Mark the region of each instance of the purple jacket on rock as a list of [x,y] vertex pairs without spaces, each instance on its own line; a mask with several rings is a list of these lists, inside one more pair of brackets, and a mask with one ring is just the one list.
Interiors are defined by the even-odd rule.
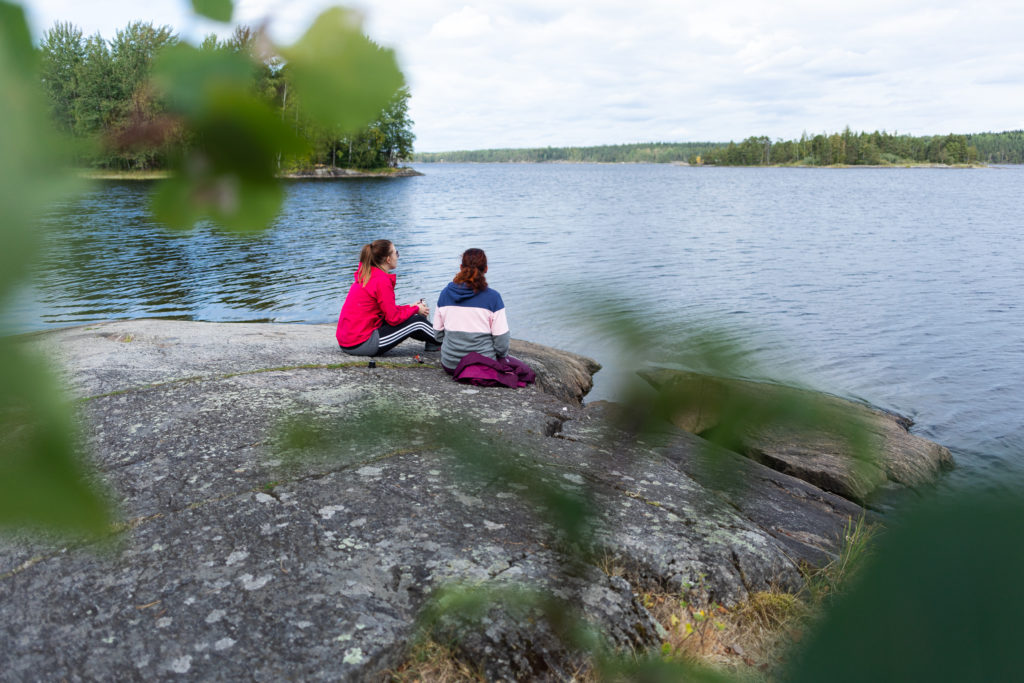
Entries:
[[493,359],[476,352],[470,352],[464,356],[452,374],[455,380],[464,383],[480,386],[504,386],[512,388],[523,387],[535,381],[536,377],[535,373],[525,362],[509,356],[498,359]]

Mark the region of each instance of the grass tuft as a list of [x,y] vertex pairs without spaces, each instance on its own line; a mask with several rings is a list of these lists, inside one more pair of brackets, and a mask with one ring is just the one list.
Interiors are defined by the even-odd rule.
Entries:
[[407,656],[405,662],[396,669],[384,672],[382,679],[397,683],[413,683],[420,682],[443,683],[482,682],[487,680],[481,671],[458,659],[453,648],[441,644],[431,639],[424,639],[415,643]]
[[716,669],[744,679],[771,680],[779,671],[791,649],[824,613],[834,597],[847,590],[863,565],[870,558],[873,539],[878,528],[861,519],[848,521],[838,558],[823,567],[805,572],[806,586],[797,594],[774,589],[750,594],[748,601],[728,609],[709,600],[702,582],[685,590],[682,595],[662,593],[642,593],[637,597],[669,634],[662,643],[662,658]]

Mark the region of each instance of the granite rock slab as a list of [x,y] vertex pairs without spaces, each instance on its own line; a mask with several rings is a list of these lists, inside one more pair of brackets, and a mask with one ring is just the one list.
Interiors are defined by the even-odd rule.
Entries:
[[911,433],[912,419],[829,394],[768,383],[718,377],[677,370],[660,369],[640,373],[655,388],[687,392],[696,397],[693,408],[682,409],[672,418],[675,425],[698,436],[714,429],[721,420],[711,401],[700,401],[699,396],[718,397],[727,395],[760,402],[798,401],[814,405],[824,414],[840,415],[862,430],[873,458],[856,458],[850,444],[836,429],[810,430],[774,425],[745,434],[738,452],[761,463],[848,499],[864,503],[893,488],[911,489],[932,484],[942,472],[955,466],[948,448]]
[[[581,404],[598,364],[573,354],[515,340],[512,349],[538,371],[538,384],[522,389],[468,387],[452,381],[418,343],[401,344],[370,369],[364,359],[344,355],[325,325],[225,324],[140,320],[69,328],[27,338],[53,358],[77,403],[87,458],[115,501],[118,524],[108,540],[87,542],[10,532],[0,540],[0,676],[13,680],[281,680],[376,680],[401,663],[418,634],[420,611],[444,587],[532,587],[575,606],[613,648],[632,652],[659,645],[660,629],[636,596],[645,589],[684,591],[698,581],[719,603],[734,604],[771,587],[799,588],[801,563],[820,564],[835,556],[844,526],[862,508],[797,479],[724,451],[715,464],[744,472],[747,489],[727,491],[715,487],[696,437],[672,428],[659,443],[643,443],[616,429],[604,404]],[[541,619],[517,619],[498,606],[462,642],[460,652],[494,679],[565,680],[581,663]],[[593,553],[580,555],[523,483],[500,475],[512,465],[530,473],[537,485],[584,497],[594,510]],[[439,435],[447,429],[471,434],[476,468]],[[320,441],[289,440],[295,423],[319,431]]]

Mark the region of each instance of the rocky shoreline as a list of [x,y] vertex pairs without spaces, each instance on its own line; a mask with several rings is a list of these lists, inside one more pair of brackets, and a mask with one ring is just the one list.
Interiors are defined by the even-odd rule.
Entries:
[[[302,179],[345,179],[406,177],[423,176],[421,172],[409,167],[402,167],[384,171],[364,171],[353,169],[319,166],[314,168],[290,173],[279,174],[278,178],[287,180]],[[83,169],[78,171],[79,176],[88,180],[144,181],[163,180],[173,177],[173,172],[169,170],[123,170]]]
[[[4,675],[16,679],[236,679],[371,680],[401,663],[417,634],[419,616],[439,589],[456,586],[535,587],[574,605],[614,648],[637,651],[660,645],[659,626],[635,595],[646,586],[679,593],[698,581],[717,602],[734,605],[757,591],[801,586],[800,564],[822,565],[835,556],[847,521],[865,514],[854,502],[735,453],[718,450],[713,466],[742,475],[742,488],[717,489],[699,436],[667,426],[657,445],[632,438],[608,419],[615,405],[581,402],[599,365],[577,355],[514,339],[511,351],[538,370],[537,385],[517,390],[466,387],[451,381],[419,344],[404,343],[371,368],[337,349],[331,325],[232,324],[137,320],[62,329],[27,338],[57,361],[80,410],[85,444],[100,478],[114,493],[121,521],[110,542],[89,545],[8,535],[0,544],[0,655]],[[461,656],[481,664],[491,679],[567,679],[580,664],[543,618],[524,619],[497,609],[460,647]],[[534,492],[544,490],[586,500],[594,513],[591,544],[599,553],[579,552]],[[532,485],[505,474],[530,471]],[[470,454],[456,452],[458,429]]]
[[388,178],[421,176],[424,174],[409,167],[403,167],[379,172],[340,168],[336,168],[320,166],[313,169],[305,170],[292,173],[282,174],[278,177],[285,179],[349,179],[372,178]]

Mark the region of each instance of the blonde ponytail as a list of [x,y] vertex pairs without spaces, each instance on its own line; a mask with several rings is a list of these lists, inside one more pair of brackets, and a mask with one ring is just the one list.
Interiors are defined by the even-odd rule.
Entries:
[[370,279],[372,267],[379,266],[387,259],[391,252],[392,244],[389,240],[385,240],[381,239],[365,245],[361,249],[359,261],[358,273],[357,277],[361,285],[365,286]]

